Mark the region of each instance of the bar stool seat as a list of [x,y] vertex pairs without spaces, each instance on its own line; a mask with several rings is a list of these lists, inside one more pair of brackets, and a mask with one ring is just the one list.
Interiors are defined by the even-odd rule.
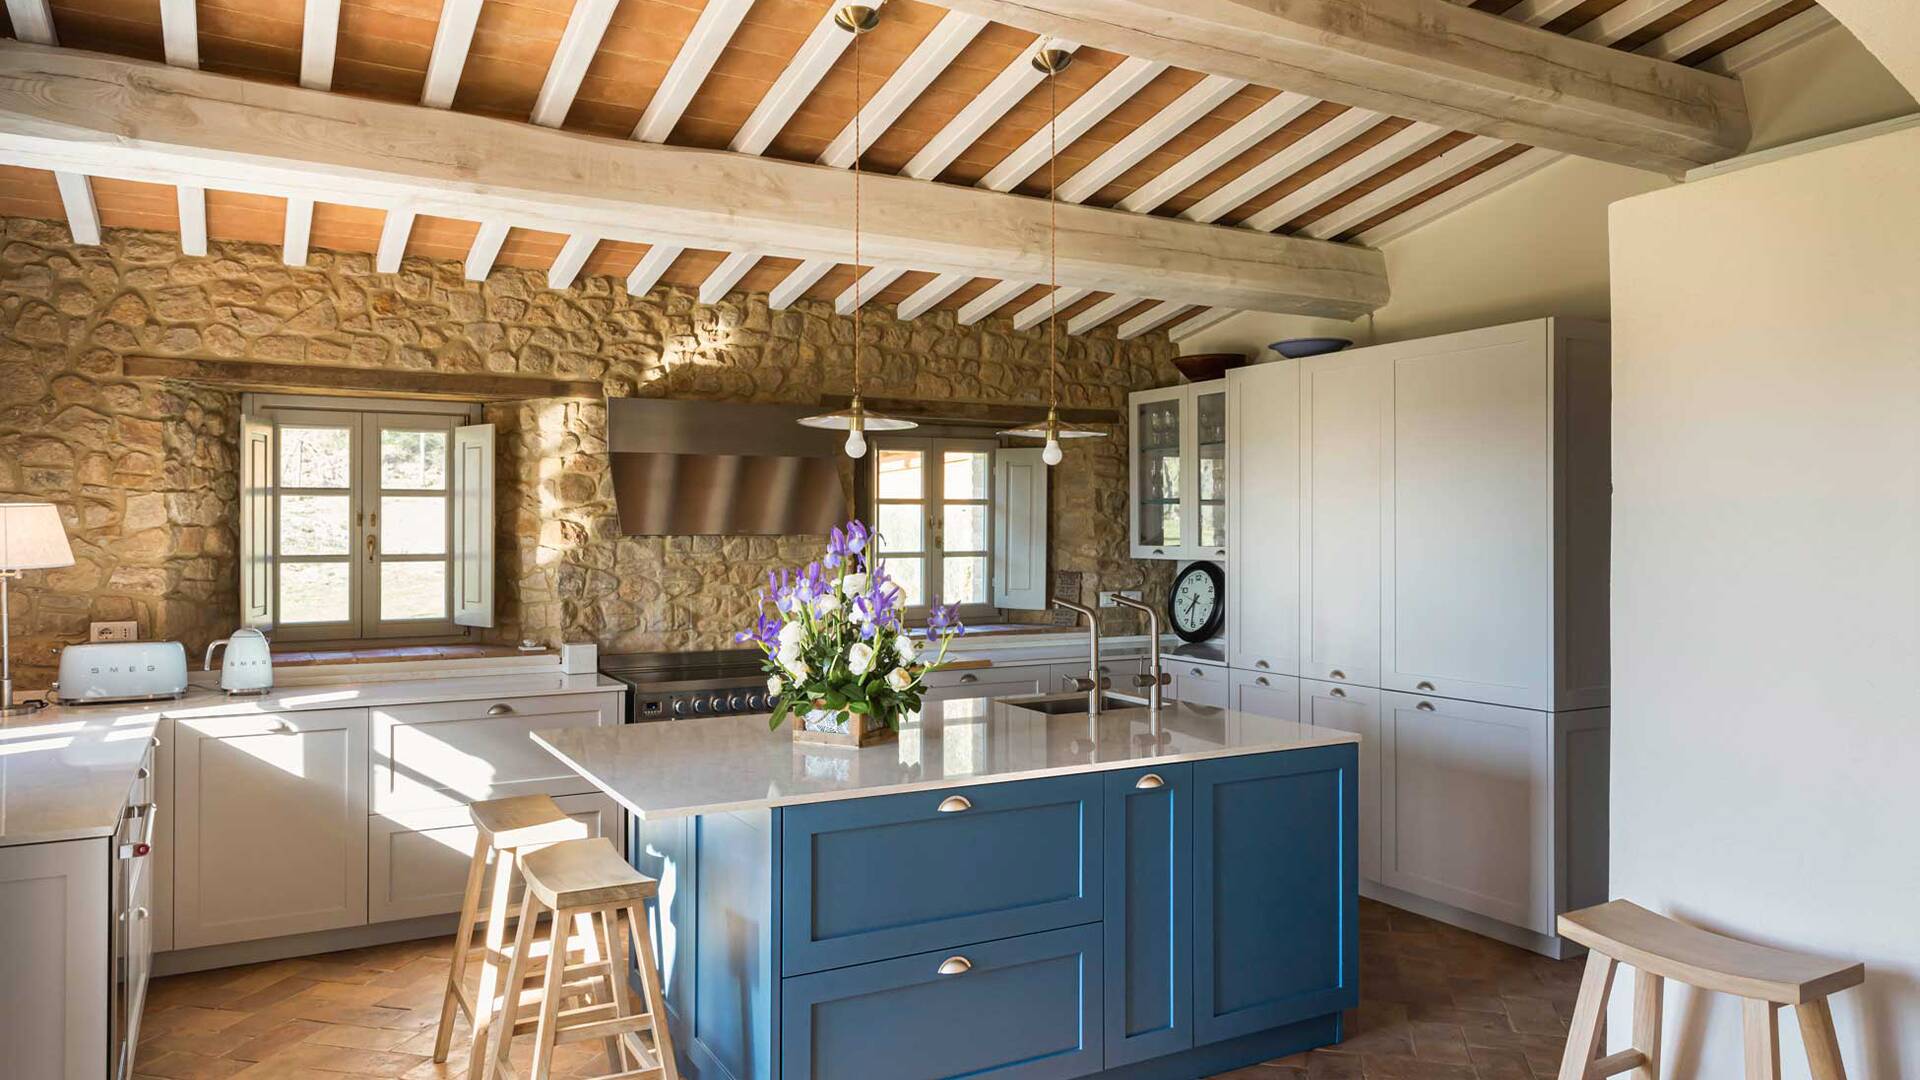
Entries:
[[[1587,1080],[1634,1070],[1636,1080],[1658,1080],[1660,1071],[1662,1000],[1665,979],[1742,998],[1746,1069],[1749,1080],[1777,1080],[1780,1074],[1777,1011],[1791,1005],[1800,1025],[1813,1080],[1846,1080],[1827,997],[1865,981],[1864,965],[1751,944],[1680,923],[1622,899],[1560,916],[1559,934],[1590,949],[1558,1080]],[[1632,1048],[1599,1058],[1604,1020],[1614,974],[1620,962],[1636,968]]]
[[[562,986],[571,970],[565,963],[565,926],[578,919],[601,920],[608,946],[608,965],[618,977],[629,971],[626,951],[631,934],[634,963],[646,1002],[644,1014],[637,1009],[627,977],[613,978],[611,1018],[604,1005],[562,1010],[559,995],[547,994],[539,1003],[530,1078],[548,1080],[558,1045],[597,1038],[606,1042],[609,1070],[599,1080],[679,1080],[660,980],[642,904],[657,895],[657,881],[634,870],[606,838],[562,841],[524,856],[520,868],[526,888],[487,1074],[519,1075],[509,1061],[513,1035],[520,1033],[521,989],[536,968],[535,926],[542,912],[552,912],[545,958],[545,986]],[[639,1037],[642,1032],[652,1035],[651,1047]]]
[[[485,1074],[492,1022],[500,1007],[500,993],[507,962],[507,925],[511,917],[511,892],[519,879],[518,864],[525,855],[551,844],[588,837],[588,826],[568,816],[550,796],[539,794],[479,802],[468,807],[476,836],[437,1032],[433,1061],[447,1061],[457,1014],[465,1014],[470,1026],[468,1077],[477,1080]],[[612,999],[613,968],[602,964],[590,920],[578,919],[576,939],[587,963],[569,966],[563,974],[561,996],[609,1005]],[[465,984],[474,930],[483,920],[487,928],[477,989],[470,996]],[[545,994],[544,988],[523,991],[529,1002],[537,1006]],[[492,871],[491,890],[486,888],[489,867]],[[531,1032],[531,1019],[523,1024]]]

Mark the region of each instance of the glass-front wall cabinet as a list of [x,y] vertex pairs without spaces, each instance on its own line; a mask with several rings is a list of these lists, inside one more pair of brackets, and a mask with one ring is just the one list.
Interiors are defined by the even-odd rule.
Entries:
[[1226,383],[1222,380],[1134,393],[1130,398],[1132,467],[1131,488],[1132,555],[1137,558],[1181,560],[1225,558],[1227,530],[1226,477]]

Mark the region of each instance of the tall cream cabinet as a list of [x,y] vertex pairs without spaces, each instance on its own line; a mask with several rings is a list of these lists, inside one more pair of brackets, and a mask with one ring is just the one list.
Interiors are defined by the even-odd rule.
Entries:
[[[1361,777],[1362,874],[1367,892],[1557,955],[1552,916],[1605,894],[1609,345],[1603,324],[1547,319],[1237,369],[1228,375],[1229,453],[1228,655],[1236,688],[1267,677],[1269,687],[1234,696],[1248,710],[1361,732],[1367,740]],[[1280,704],[1270,687],[1291,675],[1298,701]]]

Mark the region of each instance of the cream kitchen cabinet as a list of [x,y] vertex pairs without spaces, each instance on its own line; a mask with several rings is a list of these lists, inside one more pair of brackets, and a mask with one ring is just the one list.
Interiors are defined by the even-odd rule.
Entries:
[[928,673],[924,678],[925,690],[923,700],[933,701],[969,697],[995,697],[1037,694],[1053,690],[1051,665],[1046,663],[1017,665],[995,665],[985,668],[939,670]]
[[623,716],[620,694],[604,693],[492,698],[392,706],[371,709],[372,811],[383,813],[411,810],[461,809],[473,802],[526,794],[566,794],[587,788],[578,775],[528,738],[529,730],[619,725]]
[[1381,582],[1383,499],[1392,452],[1390,368],[1369,349],[1299,360],[1299,434],[1301,453],[1299,480],[1299,676],[1327,681],[1377,686],[1381,655]]
[[1171,681],[1165,688],[1164,697],[1188,704],[1225,709],[1231,703],[1230,669],[1221,666],[1163,657],[1163,667]]
[[1363,738],[1359,746],[1358,837],[1360,877],[1373,882],[1380,877],[1381,848],[1380,765],[1381,751],[1380,724],[1382,693],[1377,689],[1312,680],[1298,680],[1298,719],[1312,725],[1357,733]]
[[1300,659],[1300,464],[1301,367],[1293,363],[1267,363],[1233,370],[1227,375],[1228,434],[1229,550],[1227,568],[1227,635],[1230,664],[1236,669],[1286,676],[1298,674]]
[[[466,806],[448,808],[378,812],[369,820],[369,918],[373,923],[457,912],[462,902],[476,833]],[[597,793],[555,796],[555,803],[568,815],[585,826],[590,836],[606,836],[618,840],[622,837],[621,812],[611,798]]]
[[361,925],[367,921],[368,712],[363,708],[175,719],[172,732],[176,811],[174,829],[174,946],[190,948]]
[[1228,441],[1228,385],[1225,379],[1133,393],[1130,397],[1130,548],[1134,558],[1175,560],[1224,559],[1228,551],[1229,506]]
[[1268,674],[1260,671],[1230,670],[1228,674],[1230,689],[1230,707],[1237,711],[1286,720],[1302,721],[1300,690],[1300,680],[1290,676]]

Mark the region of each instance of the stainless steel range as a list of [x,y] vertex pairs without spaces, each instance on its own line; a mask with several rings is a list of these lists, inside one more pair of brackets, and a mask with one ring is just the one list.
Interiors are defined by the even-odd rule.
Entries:
[[746,649],[685,652],[602,654],[598,671],[631,687],[627,722],[650,721],[765,712],[772,708],[761,666],[763,655],[758,649]]

